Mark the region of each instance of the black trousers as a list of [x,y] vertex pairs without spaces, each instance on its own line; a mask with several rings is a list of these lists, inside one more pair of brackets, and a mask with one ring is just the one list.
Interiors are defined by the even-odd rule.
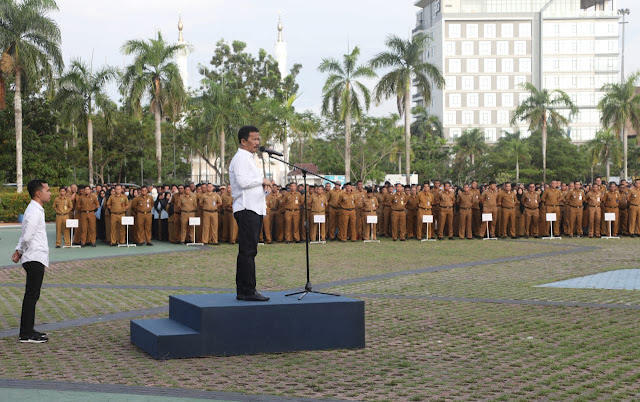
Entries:
[[237,288],[237,293],[243,295],[250,295],[255,293],[256,287],[255,260],[260,232],[262,225],[263,216],[249,210],[244,210],[233,213],[238,225],[238,237],[239,251],[237,259],[236,284]]
[[32,335],[34,331],[35,311],[37,302],[39,298],[45,270],[45,267],[42,263],[35,261],[27,262],[22,264],[26,272],[26,282],[25,293],[22,306],[20,330],[20,336],[28,336]]

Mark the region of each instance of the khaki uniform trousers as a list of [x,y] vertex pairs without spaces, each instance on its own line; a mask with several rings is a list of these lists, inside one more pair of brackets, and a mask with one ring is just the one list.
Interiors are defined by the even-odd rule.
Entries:
[[524,214],[525,216],[525,236],[538,236],[539,211],[538,209],[525,208]]
[[105,240],[108,244],[109,243],[111,238],[111,214],[107,208],[105,207],[104,221],[105,233]]
[[329,220],[327,225],[327,229],[328,233],[327,234],[328,238],[332,240],[336,238],[336,229],[338,229],[340,222],[340,209],[329,206]]
[[629,205],[628,210],[629,208],[629,220],[628,227],[630,235],[636,234],[640,234],[640,206]]
[[627,235],[629,234],[628,227],[628,211],[629,211],[628,207],[623,209],[619,209],[620,219],[620,226],[619,224],[620,231],[623,235]]
[[362,236],[363,240],[377,240],[377,232],[378,224],[376,223],[373,224],[367,223],[367,216],[377,216],[377,211],[365,212],[363,209],[362,226]]
[[173,218],[174,216],[174,223],[173,228],[175,241],[178,242],[183,242],[182,237],[182,219],[181,217],[182,213],[174,213]]
[[376,224],[377,231],[377,235],[384,234],[384,224],[383,226],[384,220],[384,208],[381,204],[377,209],[376,214],[378,218],[378,224]]
[[340,212],[340,216],[338,237],[342,242],[346,241],[348,236],[353,242],[357,240],[356,218],[356,214],[354,209],[351,210],[343,209]]
[[66,227],[66,222],[69,217],[68,213],[63,215],[56,215],[56,246],[61,246],[62,237],[64,237],[64,245],[69,247],[70,243],[70,229]]
[[362,224],[363,218],[363,209],[361,208],[356,208],[356,226],[357,238],[358,240],[363,238],[363,228]]
[[589,221],[588,228],[588,232],[590,238],[594,236],[599,237],[601,236],[601,207],[587,206]]
[[446,225],[448,233],[448,237],[453,238],[453,207],[439,207],[438,231],[438,237],[443,238],[445,227]]
[[546,214],[555,213],[556,215],[556,221],[553,222],[553,228],[554,236],[558,237],[560,234],[560,225],[562,221],[561,207],[557,206],[558,207],[554,207],[548,206],[550,207],[546,207],[546,211],[544,217],[545,227],[546,227],[544,235],[549,236],[550,235],[551,223],[550,221],[546,221]]
[[202,224],[202,242],[206,244],[217,244],[219,240],[218,239],[218,211],[203,211]]
[[407,236],[408,238],[412,238],[414,237],[416,233],[417,217],[418,213],[417,209],[413,210],[407,210]]
[[193,229],[189,225],[189,218],[195,217],[195,212],[182,212],[180,215],[180,224],[181,228],[180,237],[180,241],[183,243],[188,241],[191,242],[195,242],[193,233]]
[[546,216],[547,208],[542,206],[539,210],[538,229],[539,235],[542,236],[549,236],[549,225],[546,220]]
[[81,217],[79,225],[81,229],[80,242],[83,244],[96,244],[96,217],[94,212],[81,212]]
[[568,234],[573,237],[577,230],[577,235],[582,236],[583,234],[583,229],[582,225],[583,217],[583,213],[584,211],[582,207],[577,207],[570,206],[568,225]]
[[459,215],[459,227],[458,234],[460,239],[464,239],[465,237],[469,239],[473,239],[472,228],[472,210],[470,209],[460,208]]
[[501,235],[504,237],[508,236],[515,237],[516,235],[516,213],[515,208],[501,208],[501,212],[502,217],[501,221],[502,227]]
[[72,241],[76,244],[81,244],[83,240],[83,222],[82,215],[83,213],[78,210],[74,210],[70,216],[73,215],[75,220],[76,218],[78,221],[78,226],[74,231],[74,235]]
[[399,239],[403,241],[406,237],[407,215],[405,210],[391,210],[391,229],[393,241]]
[[296,241],[300,241],[301,239],[299,231],[300,225],[300,209],[292,210],[287,209],[285,212],[285,238],[287,242]]
[[310,241],[318,241],[318,233],[320,233],[320,241],[326,241],[326,235],[325,224],[321,224],[315,223],[313,218],[316,216],[321,216],[326,215],[322,212],[310,212],[311,216],[310,217]]
[[[483,211],[483,214],[492,214],[492,221],[488,223],[490,236],[495,238],[496,231],[497,217],[498,213],[497,208],[495,209],[488,209]],[[487,226],[487,222],[482,222],[482,223],[479,235],[480,237],[484,237],[486,236]]]
[[276,235],[276,241],[280,242],[284,241],[284,234],[285,218],[284,213],[277,213],[275,219],[276,231],[275,229]]
[[429,238],[435,238],[436,236],[433,223],[423,223],[423,216],[428,215],[432,215],[432,209],[427,209],[419,208],[417,216],[416,235],[416,239],[423,239],[427,232],[428,227],[428,234]]
[[[618,236],[619,226],[620,213],[619,208],[612,208],[604,207],[604,213],[615,213],[615,220],[611,223],[611,227],[612,235],[609,231],[609,222],[605,222],[605,229],[604,233],[608,236]],[[603,213],[600,220],[604,221],[604,215]]]
[[113,213],[112,212],[110,222],[110,244],[126,244],[125,233],[126,228],[123,228],[122,223],[122,218],[124,215],[124,213],[117,214]]
[[267,215],[264,216],[262,224],[262,228],[260,236],[260,239],[267,244],[273,243],[272,242],[273,225],[275,222],[275,218],[276,212],[268,211]]
[[144,212],[136,212],[135,222],[137,238],[137,243],[151,243],[151,237],[152,227],[151,229],[152,221],[152,216],[151,212],[146,213]]
[[478,236],[480,232],[482,223],[481,218],[481,212],[479,208],[473,208],[472,211],[472,223],[473,235]]
[[383,230],[384,234],[387,238],[391,236],[391,207],[385,205],[383,208],[384,221],[383,226],[384,224]]
[[238,225],[236,220],[231,210],[226,210],[224,216],[225,214],[225,220],[224,224],[225,230],[228,235],[228,242],[231,244],[236,244],[238,236]]

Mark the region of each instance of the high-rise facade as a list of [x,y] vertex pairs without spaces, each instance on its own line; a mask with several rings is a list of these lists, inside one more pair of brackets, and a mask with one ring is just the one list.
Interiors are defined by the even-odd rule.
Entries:
[[414,4],[420,8],[414,33],[425,32],[433,38],[425,52],[424,59],[440,68],[447,83],[443,90],[433,89],[431,105],[425,105],[419,93],[413,96],[415,105],[423,105],[442,120],[445,140],[452,142],[469,128],[481,128],[488,143],[496,142],[504,133],[519,129],[524,136],[530,135],[527,122],[520,122],[514,127],[510,124],[513,111],[529,94],[519,85],[527,81],[539,88],[551,90],[559,89],[567,92],[581,112],[572,116],[568,130],[571,140],[579,143],[593,139],[600,126],[600,115],[596,107],[603,94],[600,90],[604,84],[619,81],[619,39],[616,0],[598,0],[597,4],[587,9],[581,9],[581,0],[420,0]]

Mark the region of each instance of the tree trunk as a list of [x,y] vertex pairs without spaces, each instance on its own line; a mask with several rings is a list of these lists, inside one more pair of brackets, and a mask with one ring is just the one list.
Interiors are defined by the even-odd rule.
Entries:
[[547,137],[547,126],[546,111],[544,117],[543,115],[542,137],[542,147],[543,169],[543,182],[546,183],[546,159]]
[[628,138],[625,131],[625,127],[624,124],[622,128],[623,144],[623,151],[624,175],[623,179],[626,180],[628,179]]
[[22,154],[22,111],[21,88],[21,73],[19,69],[17,69],[15,75],[15,85],[14,106],[15,124],[16,146],[16,174],[17,192],[22,194],[23,188]]
[[156,153],[157,175],[157,182],[158,184],[162,182],[161,178],[162,176],[162,164],[161,131],[161,122],[162,118],[160,108],[157,104],[154,111],[155,123],[155,137]]
[[590,171],[591,169],[591,183],[595,182],[594,181],[594,167],[592,164]]
[[94,180],[93,157],[93,126],[91,117],[89,114],[88,119],[87,125],[88,147],[88,152],[89,174],[89,184],[92,188],[94,185]]
[[289,152],[288,137],[287,126],[285,122],[283,130],[283,159],[287,162],[289,162],[290,157]]
[[[346,106],[347,110],[345,117],[345,182],[350,182],[351,178],[351,125],[350,102],[350,92],[347,95],[347,102]],[[347,82],[347,90],[350,91],[350,84]]]
[[610,160],[607,160],[606,165],[606,183],[609,183],[610,181]]
[[516,159],[516,183],[519,183],[519,160],[517,156]]
[[221,180],[221,184],[225,184],[225,135],[224,131],[221,131],[220,136],[220,161],[221,169],[220,167]]
[[409,80],[406,92],[404,96],[405,106],[404,105],[405,129],[404,127],[405,135],[405,160],[406,184],[409,185],[411,184],[411,171],[410,166],[411,144],[411,133],[410,129],[411,109],[411,94],[410,87],[411,89],[411,84],[410,80]]
[[475,157],[474,153],[471,153],[470,156],[471,165],[474,166],[475,164]]

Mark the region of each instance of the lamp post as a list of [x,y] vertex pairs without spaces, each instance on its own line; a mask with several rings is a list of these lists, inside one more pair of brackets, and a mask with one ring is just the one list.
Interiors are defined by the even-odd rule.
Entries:
[[[621,64],[621,84],[624,84],[625,80],[624,69],[624,62],[625,40],[625,34],[626,16],[630,14],[630,10],[628,8],[624,9],[618,9],[617,14],[622,16],[622,41]],[[622,128],[623,143],[624,175],[624,179],[627,180],[628,178],[628,139],[627,135],[625,131],[626,125],[626,121]]]

